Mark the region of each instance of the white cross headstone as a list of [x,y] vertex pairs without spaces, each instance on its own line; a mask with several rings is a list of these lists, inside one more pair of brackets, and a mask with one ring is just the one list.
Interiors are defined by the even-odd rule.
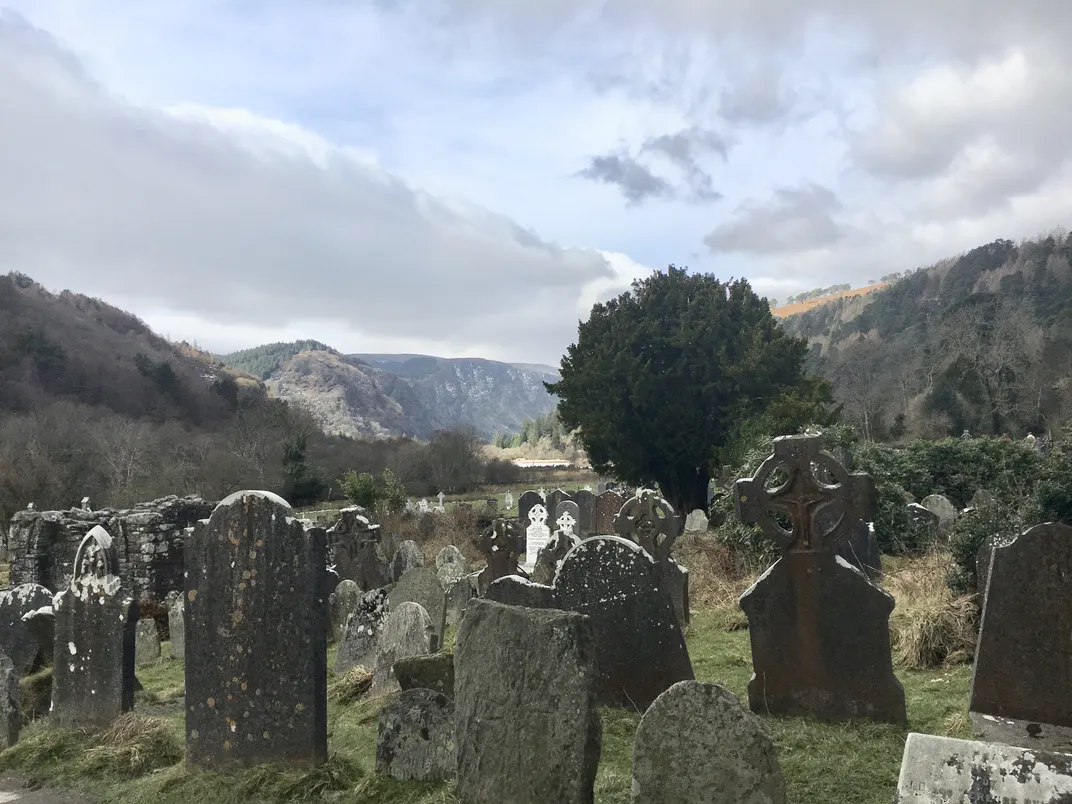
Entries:
[[438,502],[437,511],[442,512],[446,511],[445,510],[444,503],[445,498],[445,494],[441,491],[437,494]]
[[422,498],[418,504],[419,511],[423,514],[428,512],[429,508],[428,502],[426,498]]
[[30,502],[31,503],[28,503],[26,511],[27,510],[35,510],[35,504],[34,502]]
[[81,509],[84,511],[91,511],[90,500],[89,496],[84,496],[81,501]]
[[544,488],[540,488],[537,493],[539,494],[542,499],[546,500],[546,491]]
[[407,499],[405,506],[407,512],[411,513],[415,510],[416,506],[412,499]]
[[504,497],[504,510],[511,510],[514,506],[514,499],[512,493],[508,491]]
[[575,536],[576,519],[567,510],[555,521],[558,528],[558,532],[564,537],[568,539]]
[[528,572],[533,569],[539,552],[547,543],[552,535],[547,524],[548,513],[545,505],[537,504],[530,509],[528,514],[530,522],[526,530],[526,549],[523,564]]

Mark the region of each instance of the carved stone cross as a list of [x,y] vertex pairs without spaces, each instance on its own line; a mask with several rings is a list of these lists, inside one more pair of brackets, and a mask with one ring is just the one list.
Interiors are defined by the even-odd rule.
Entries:
[[678,535],[678,526],[673,509],[668,502],[651,489],[639,489],[634,497],[628,500],[613,521],[616,534],[640,545],[654,558],[660,563],[669,557],[671,548]]
[[477,541],[477,546],[487,559],[487,566],[481,574],[486,582],[484,588],[498,578],[513,574],[527,575],[518,565],[518,558],[524,550],[524,535],[517,521],[500,518],[495,518],[490,526],[484,530]]
[[[873,519],[875,505],[875,486],[872,478],[865,473],[850,473],[830,454],[821,450],[821,435],[801,435],[774,438],[773,453],[761,464],[752,478],[736,481],[736,506],[741,521],[746,524],[757,524],[769,535],[781,544],[785,552],[819,551],[832,552],[840,541],[847,536],[857,521]],[[824,529],[819,526],[819,512],[833,507],[840,516],[822,518],[834,524]],[[787,476],[783,483],[771,488],[768,482],[778,469]],[[834,483],[824,483],[816,475],[821,466],[833,479]],[[776,516],[780,513],[789,518],[791,529],[784,528]]]

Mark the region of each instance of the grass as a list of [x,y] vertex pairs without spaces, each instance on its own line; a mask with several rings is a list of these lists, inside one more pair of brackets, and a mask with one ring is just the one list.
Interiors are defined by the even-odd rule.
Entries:
[[[338,802],[342,804],[442,804],[455,801],[451,783],[399,782],[374,775],[376,734],[381,700],[362,699],[360,674],[329,678],[329,762],[313,771],[268,765],[229,773],[186,770],[183,763],[182,662],[165,658],[137,671],[145,690],[137,695],[135,711],[103,734],[49,728],[46,718],[24,728],[19,744],[0,753],[0,770],[52,785],[80,789],[107,804],[151,801],[155,804],[208,804],[212,802]],[[790,801],[796,804],[827,804],[844,801],[859,804],[888,804],[894,796],[906,732],[913,731],[969,738],[967,711],[971,667],[955,663],[958,653],[950,652],[940,666],[897,670],[906,690],[908,728],[862,722],[831,724],[798,718],[762,717],[778,747]],[[697,679],[722,683],[746,703],[751,666],[749,635],[735,599],[751,578],[744,575],[713,590],[701,584],[687,639]],[[623,804],[630,801],[632,744],[639,713],[604,709],[602,758],[596,783],[596,803]],[[906,610],[925,611],[933,583],[926,580],[936,567],[920,562],[898,562],[883,580]]]

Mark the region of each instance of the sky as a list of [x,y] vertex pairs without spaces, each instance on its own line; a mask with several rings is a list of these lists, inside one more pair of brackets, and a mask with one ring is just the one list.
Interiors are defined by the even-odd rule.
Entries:
[[627,290],[633,280],[671,264],[749,282],[773,300],[834,283],[861,286],[890,272],[916,269],[999,238],[1018,240],[1070,225],[1072,210],[1072,3],[1065,0],[749,0],[368,0],[143,0],[0,0],[0,270],[26,273],[51,290],[71,289],[131,310],[163,335],[220,353],[274,341],[315,338],[346,352],[405,352],[556,364],[595,303]]

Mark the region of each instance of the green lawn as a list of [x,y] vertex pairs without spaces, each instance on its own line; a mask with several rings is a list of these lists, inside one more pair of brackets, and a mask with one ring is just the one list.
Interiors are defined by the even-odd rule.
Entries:
[[[25,728],[20,743],[0,754],[0,769],[50,784],[81,789],[108,802],[152,802],[156,804],[191,804],[263,802],[352,802],[414,804],[455,801],[450,784],[400,783],[374,776],[374,762],[378,701],[329,706],[329,763],[311,774],[265,767],[227,774],[184,770],[181,758],[183,734],[181,705],[182,663],[167,659],[138,672],[146,692],[138,694],[135,713],[163,719],[155,729],[141,725],[140,736],[114,746],[99,736],[48,728],[47,719]],[[777,744],[791,804],[886,804],[893,799],[906,729],[869,723],[826,724],[795,718],[764,717]],[[736,612],[713,609],[695,613],[688,641],[697,679],[724,684],[744,701],[751,668],[748,632],[739,628],[741,618]],[[897,673],[906,687],[910,731],[969,737],[967,713],[970,667],[962,665],[946,670]],[[624,804],[630,800],[631,749],[639,714],[604,709],[604,739],[595,799],[602,804]]]

